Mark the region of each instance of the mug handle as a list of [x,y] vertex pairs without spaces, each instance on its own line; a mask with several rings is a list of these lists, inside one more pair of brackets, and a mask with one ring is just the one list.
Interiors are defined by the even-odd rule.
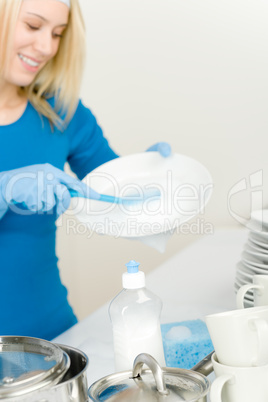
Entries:
[[267,364],[268,358],[268,344],[267,340],[268,336],[268,323],[266,320],[262,319],[250,319],[249,324],[252,329],[257,331],[258,343],[258,351],[257,358],[252,362],[254,366],[259,366]]
[[221,396],[224,385],[229,381],[233,380],[234,378],[232,374],[224,374],[218,377],[212,382],[210,394],[210,398],[211,402],[222,402],[222,400]]
[[245,294],[249,291],[247,290],[254,289],[263,289],[263,286],[259,285],[251,284],[246,284],[248,285],[244,285],[240,288],[239,289],[236,296],[236,304],[238,309],[243,309],[244,307],[244,300]]

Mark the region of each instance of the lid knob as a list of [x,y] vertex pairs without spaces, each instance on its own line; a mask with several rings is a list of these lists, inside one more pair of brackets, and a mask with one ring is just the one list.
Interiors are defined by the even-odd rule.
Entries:
[[166,387],[164,376],[163,372],[157,361],[149,354],[145,353],[142,353],[138,355],[134,361],[133,368],[133,378],[140,377],[142,377],[142,368],[145,363],[151,370],[155,380],[156,384],[157,391],[162,395],[168,395],[169,393]]

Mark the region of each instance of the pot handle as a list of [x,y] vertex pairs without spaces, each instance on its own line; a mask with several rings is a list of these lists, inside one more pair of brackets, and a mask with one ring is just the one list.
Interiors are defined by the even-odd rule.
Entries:
[[193,367],[190,369],[192,370],[200,373],[206,376],[213,372],[213,367],[212,363],[211,358],[214,352],[214,350],[205,357],[198,363]]
[[166,384],[165,384],[163,372],[157,361],[150,355],[146,353],[141,353],[135,358],[133,366],[133,378],[141,377],[142,369],[143,365],[146,364],[150,369],[151,370],[154,377],[156,383],[156,387],[158,391],[161,395],[166,395],[168,394],[168,390],[166,388]]

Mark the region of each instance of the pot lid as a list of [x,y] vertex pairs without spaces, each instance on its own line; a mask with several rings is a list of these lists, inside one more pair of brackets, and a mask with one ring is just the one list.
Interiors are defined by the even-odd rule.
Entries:
[[[97,381],[89,387],[88,396],[95,402],[104,401],[153,402],[160,401],[158,402],[198,401],[205,397],[208,393],[210,388],[210,382],[205,376],[200,373],[189,370],[177,368],[161,368],[153,357],[143,352],[135,358],[133,371],[128,371],[122,372],[105,377]],[[145,363],[150,369],[141,370]]]
[[69,356],[59,347],[50,342],[36,338],[11,336],[0,337],[0,398],[16,396],[22,395],[45,386],[57,383],[62,377],[69,367],[70,363]]

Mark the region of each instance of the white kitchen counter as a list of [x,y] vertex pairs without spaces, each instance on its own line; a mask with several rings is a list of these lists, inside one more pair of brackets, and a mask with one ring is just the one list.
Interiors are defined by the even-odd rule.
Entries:
[[[163,309],[161,317],[161,323],[176,322],[195,319],[204,319],[205,315],[217,312],[235,309],[234,281],[236,264],[240,259],[244,243],[247,239],[248,233],[246,229],[219,229],[212,235],[206,235],[174,256],[147,275],[146,287],[162,298],[163,304]],[[114,372],[114,366],[111,323],[108,314],[108,304],[106,304],[54,340],[55,342],[72,346],[84,351],[89,356],[89,365],[87,373],[89,386],[98,379]]]

